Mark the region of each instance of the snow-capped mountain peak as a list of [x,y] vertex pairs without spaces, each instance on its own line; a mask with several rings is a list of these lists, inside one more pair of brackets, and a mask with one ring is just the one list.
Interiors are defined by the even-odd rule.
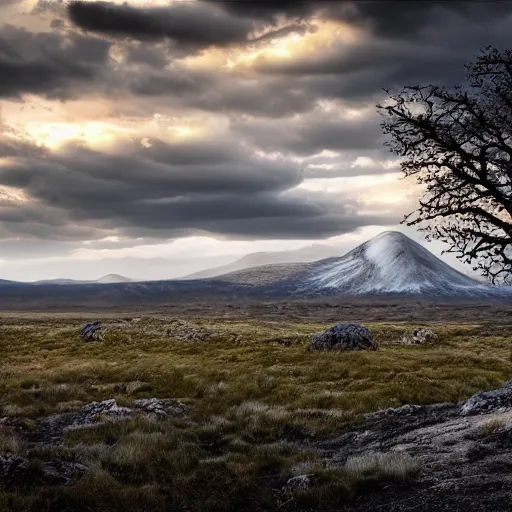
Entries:
[[313,266],[304,283],[304,288],[311,287],[318,289],[335,289],[348,294],[397,293],[413,294],[420,293],[453,293],[468,288],[473,289],[480,286],[477,281],[457,271],[431,253],[425,248],[402,233],[393,231],[387,231],[362,244],[341,258],[320,262]]

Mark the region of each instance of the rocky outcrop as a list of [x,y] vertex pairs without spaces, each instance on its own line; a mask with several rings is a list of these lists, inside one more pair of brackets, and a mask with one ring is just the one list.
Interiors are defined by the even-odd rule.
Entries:
[[[429,405],[406,405],[399,408],[391,408],[364,415],[361,422],[333,440],[316,441],[306,438],[296,441],[304,449],[317,451],[326,468],[340,468],[349,472],[377,471],[393,477],[385,485],[360,495],[356,501],[343,508],[344,512],[405,512],[421,510],[440,510],[447,512],[477,511],[510,512],[512,506],[512,380],[495,390],[477,393],[461,403],[445,403]],[[34,428],[23,432],[24,441],[29,447],[61,445],[66,428],[84,428],[115,418],[123,420],[138,414],[153,416],[157,421],[176,416],[187,418],[186,406],[177,400],[151,398],[134,400],[130,407],[121,406],[113,399],[90,403],[72,413],[50,416],[37,422]],[[30,461],[30,451],[20,454],[0,453],[0,483],[10,486],[38,483],[43,485],[69,484],[74,482],[89,469],[70,457],[54,457],[35,467]],[[291,473],[292,477],[280,483],[280,491],[283,496],[282,510],[296,512],[293,495],[313,488],[320,479],[313,466],[298,468]],[[15,427],[10,422],[0,422],[5,428]]]
[[369,512],[376,510],[383,512],[399,512],[423,510],[442,510],[446,512],[461,512],[465,510],[503,512],[512,510],[512,476],[510,461],[512,457],[512,380],[497,390],[477,393],[462,403],[448,403],[423,406],[408,405],[394,409],[387,409],[366,415],[360,427],[354,429],[335,440],[316,444],[316,448],[322,451],[327,465],[346,468],[349,461],[359,457],[371,457],[376,454],[399,454],[415,461],[419,468],[418,474],[404,485],[390,485],[376,493],[370,493],[361,497],[357,506],[347,507],[347,511]]
[[187,412],[185,405],[177,400],[153,398],[134,400],[131,407],[120,406],[113,398],[97,402],[92,402],[73,412],[48,416],[37,421],[34,427],[29,429],[23,428],[21,423],[10,417],[0,418],[0,425],[22,439],[30,449],[21,455],[10,453],[0,453],[0,484],[20,486],[29,485],[65,485],[73,483],[78,479],[89,469],[78,461],[55,456],[48,460],[40,461],[36,464],[30,463],[30,452],[55,446],[57,454],[63,442],[66,431],[97,426],[109,420],[125,420],[137,415],[141,415],[161,421],[171,417],[185,417]]
[[87,471],[88,467],[75,461],[71,461],[55,458],[40,465],[31,465],[29,460],[17,455],[9,454],[0,455],[0,482],[12,486],[42,485],[69,484],[74,481]]
[[282,490],[283,494],[287,494],[307,489],[311,484],[312,475],[303,474],[305,475],[299,475],[288,479],[285,485]]
[[34,430],[28,433],[29,439],[33,442],[51,445],[61,444],[65,431],[72,428],[83,428],[93,424],[97,425],[102,421],[109,419],[118,419],[129,418],[136,413],[152,416],[158,419],[164,419],[173,416],[183,417],[187,411],[184,404],[176,400],[155,398],[134,400],[132,408],[118,405],[113,397],[103,401],[90,403],[75,412],[52,415],[38,421]]
[[42,470],[42,475],[46,481],[56,484],[71,484],[82,476],[88,469],[88,467],[80,463],[73,461],[69,461],[56,458],[44,463]]
[[359,324],[339,324],[331,327],[320,333],[314,334],[311,341],[310,348],[314,350],[377,350],[378,346],[376,342],[372,339],[369,329]]
[[133,408],[148,415],[156,417],[158,419],[162,420],[168,417],[181,417],[185,415],[186,411],[185,405],[177,400],[167,399],[150,398],[148,399],[138,399],[133,401]]
[[489,391],[479,392],[474,395],[463,404],[461,411],[464,416],[472,415],[507,412],[512,410],[512,379],[504,384],[501,388]]
[[80,336],[83,341],[87,342],[96,341],[100,341],[103,339],[101,331],[102,327],[101,322],[97,321],[96,322],[86,323],[80,332]]
[[438,335],[432,329],[428,328],[414,329],[411,334],[406,334],[396,342],[399,344],[403,344],[407,345],[418,344],[432,343],[438,341]]

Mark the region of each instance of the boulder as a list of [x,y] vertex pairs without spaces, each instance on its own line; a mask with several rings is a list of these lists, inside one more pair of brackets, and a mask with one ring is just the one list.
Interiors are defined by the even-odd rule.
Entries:
[[112,398],[97,402],[92,402],[81,408],[78,415],[79,421],[82,424],[89,424],[95,422],[98,417],[103,416],[114,418],[130,417],[132,413],[130,408],[118,405],[115,398]]
[[308,474],[296,476],[288,479],[285,485],[282,490],[285,494],[289,493],[293,493],[299,491],[303,491],[309,488],[311,483],[311,477],[314,475]]
[[58,459],[55,459],[45,462],[42,469],[44,478],[50,482],[58,484],[65,484],[67,485],[72,483],[79,479],[88,469],[88,467],[77,462]]
[[512,380],[511,380],[504,383],[502,387],[491,391],[481,391],[476,393],[463,403],[461,409],[462,416],[496,413],[508,411],[512,410]]
[[98,340],[102,340],[101,329],[102,329],[101,322],[97,321],[95,322],[87,323],[82,329],[80,333],[80,337],[81,337],[83,341],[88,342]]
[[339,324],[331,327],[320,333],[314,334],[311,341],[310,348],[314,350],[378,350],[378,344],[372,339],[370,331],[364,326],[357,324]]

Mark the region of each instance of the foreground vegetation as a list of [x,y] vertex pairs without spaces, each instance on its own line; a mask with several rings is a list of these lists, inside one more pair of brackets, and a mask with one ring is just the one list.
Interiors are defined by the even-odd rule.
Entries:
[[[43,316],[37,318],[6,316],[0,329],[1,368],[0,373],[0,417],[17,420],[18,432],[0,424],[0,454],[11,453],[28,459],[35,468],[50,458],[80,462],[89,469],[71,485],[42,485],[35,480],[5,484],[0,491],[0,510],[33,511],[150,511],[179,510],[202,511],[271,510],[290,502],[303,507],[339,507],[362,492],[387,482],[404,480],[421,469],[412,461],[368,457],[340,467],[326,467],[314,443],[342,434],[366,412],[412,403],[417,404],[462,400],[480,389],[493,389],[512,376],[510,329],[473,325],[436,325],[440,341],[430,346],[403,346],[392,344],[407,330],[418,325],[367,324],[380,344],[379,352],[328,353],[308,351],[309,334],[325,328],[325,324],[290,322],[215,320],[174,321],[169,318],[113,318],[104,322],[108,328],[102,342],[84,343],[77,336],[84,319]],[[186,405],[187,415],[160,420],[141,416],[103,421],[89,427],[67,430],[62,446],[33,444],[22,434],[38,427],[38,418],[74,410],[93,401],[116,398],[118,404],[129,406],[135,398],[175,398]],[[285,490],[288,478],[303,474],[315,475],[315,486]]]

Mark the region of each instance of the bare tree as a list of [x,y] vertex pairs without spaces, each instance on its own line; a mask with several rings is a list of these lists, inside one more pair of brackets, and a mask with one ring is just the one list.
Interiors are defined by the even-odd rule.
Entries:
[[431,238],[442,240],[449,244],[448,252],[454,253],[460,260],[469,263],[485,277],[496,283],[512,283],[512,51],[487,47],[472,63],[465,65],[467,84],[450,89],[434,85],[405,87],[400,93],[393,95],[386,90],[389,99],[377,106],[384,118],[382,125],[383,131],[392,138],[387,144],[392,152],[402,157],[401,170],[406,177],[414,176],[424,189],[418,208],[402,220],[408,225],[416,225]]

